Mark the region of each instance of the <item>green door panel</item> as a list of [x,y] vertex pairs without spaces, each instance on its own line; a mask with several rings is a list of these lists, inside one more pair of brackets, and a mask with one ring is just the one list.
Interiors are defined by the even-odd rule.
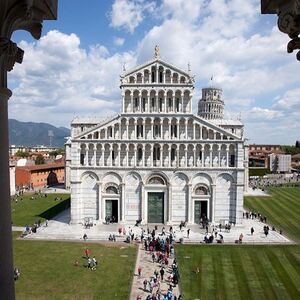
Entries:
[[148,223],[164,223],[164,192],[154,193],[150,192],[152,193],[148,193]]

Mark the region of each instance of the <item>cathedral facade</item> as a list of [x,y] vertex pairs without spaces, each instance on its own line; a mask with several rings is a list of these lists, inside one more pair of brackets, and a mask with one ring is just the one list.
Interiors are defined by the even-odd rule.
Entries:
[[71,223],[82,223],[87,219],[102,223],[108,219],[121,223],[133,223],[140,219],[142,223],[152,223],[177,224],[184,220],[191,224],[199,223],[201,218],[206,218],[213,223],[241,223],[243,208],[243,193],[245,177],[245,161],[243,125],[240,121],[223,119],[224,103],[222,99],[222,90],[214,87],[202,89],[202,97],[199,102],[197,115],[192,113],[192,100],[194,88],[194,80],[189,71],[185,71],[160,59],[157,48],[154,59],[121,75],[122,113],[110,118],[75,118],[71,124],[71,136],[66,145],[66,184],[71,190]]

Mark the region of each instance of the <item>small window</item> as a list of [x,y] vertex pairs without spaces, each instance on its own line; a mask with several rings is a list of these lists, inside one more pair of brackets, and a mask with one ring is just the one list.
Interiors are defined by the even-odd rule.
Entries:
[[169,98],[169,108],[173,107],[172,106],[172,100],[173,99]]
[[138,98],[135,98],[135,107],[138,108]]
[[115,158],[115,152],[116,151],[112,150],[112,159],[114,162]]
[[154,109],[155,105],[155,98],[152,98],[152,106]]

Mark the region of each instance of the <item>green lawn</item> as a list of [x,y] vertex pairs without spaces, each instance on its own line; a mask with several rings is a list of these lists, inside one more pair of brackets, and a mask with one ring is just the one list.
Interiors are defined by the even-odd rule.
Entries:
[[[39,219],[42,221],[53,218],[57,214],[65,209],[70,206],[70,195],[66,194],[48,194],[47,197],[42,196],[45,194],[39,195],[30,194],[22,196],[22,201],[19,196],[17,203],[15,200],[12,200],[12,221],[14,226],[20,226],[33,225],[35,221]],[[55,197],[59,197],[63,200],[54,201]]]
[[[176,253],[179,263],[181,278],[180,284],[185,299],[282,299],[300,299],[300,245],[284,246],[260,246],[218,245],[200,245],[193,246],[181,245],[176,247]],[[244,200],[248,209],[258,211],[267,216],[269,222],[283,228],[284,232],[295,240],[300,242],[300,227],[299,223],[300,201],[300,188],[272,188],[270,191],[271,197],[248,197]],[[199,267],[199,273],[194,272]]]
[[295,188],[287,187],[275,187],[269,189],[270,197],[245,197],[245,206],[247,209],[256,211],[261,213],[267,217],[267,221],[269,224],[273,224],[278,228],[282,228],[284,233],[291,237],[294,240],[300,243],[300,187]]
[[[33,300],[53,299],[57,300],[64,299],[68,300],[103,299],[117,299],[121,300],[128,299],[133,275],[136,256],[136,248],[126,244],[119,246],[112,244],[108,247],[98,244],[66,242],[54,242],[36,241],[14,240],[14,264],[21,270],[21,277],[16,283],[16,299]],[[91,255],[95,255],[98,261],[98,267],[95,272],[84,267],[86,260],[83,256],[86,245],[92,251]],[[79,261],[79,266],[74,266],[75,259]]]

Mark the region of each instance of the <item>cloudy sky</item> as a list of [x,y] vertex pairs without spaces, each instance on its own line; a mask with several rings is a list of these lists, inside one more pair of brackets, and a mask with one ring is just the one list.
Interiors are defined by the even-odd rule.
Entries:
[[104,116],[113,115],[120,112],[121,96],[119,86],[119,76],[125,63],[127,69],[153,58],[155,44],[160,44],[161,58],[186,70],[189,62],[196,81],[193,103],[195,113],[201,89],[210,85],[210,77],[214,77],[214,85],[223,88],[226,114],[229,118],[241,118],[246,127],[246,134],[251,143],[294,144],[300,137],[300,63],[296,61],[295,54],[286,54],[287,36],[278,31],[276,16],[260,15],[260,0],[105,0],[93,0],[85,1],[59,1],[58,21],[45,22],[42,39],[34,41],[28,33],[16,32],[12,38],[25,52],[24,61],[9,74],[9,86],[13,91],[13,95],[9,102],[9,117],[24,121],[47,122],[57,126],[68,126],[75,116]]

